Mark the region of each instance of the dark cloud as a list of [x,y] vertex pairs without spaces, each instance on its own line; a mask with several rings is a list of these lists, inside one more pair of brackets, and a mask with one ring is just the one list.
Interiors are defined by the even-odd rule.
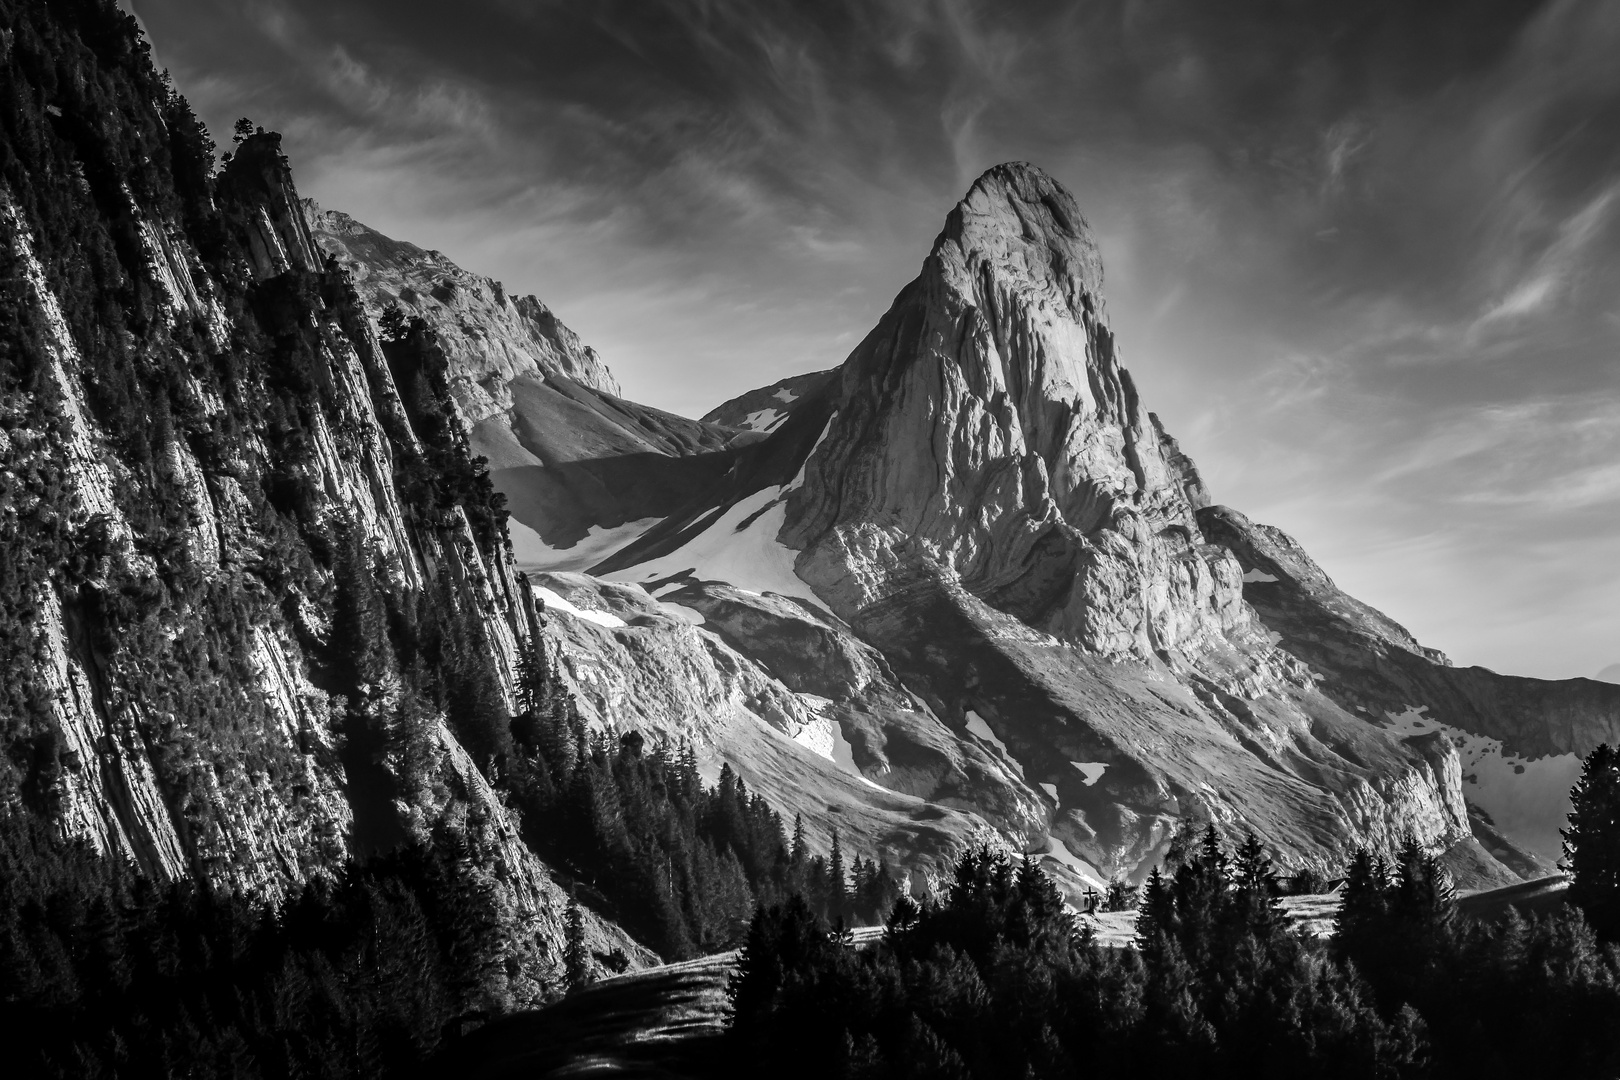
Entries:
[[1614,2],[1246,3],[1173,0],[1063,4],[945,0],[789,3],[773,0],[417,3],[315,0],[136,0],[161,58],[216,131],[243,114],[284,131],[304,189],[323,201],[543,296],[611,361],[632,396],[693,414],[744,388],[839,361],[915,270],[950,205],[979,171],[1003,159],[1036,160],[1074,189],[1104,246],[1111,316],[1144,392],[1202,464],[1220,498],[1297,533],[1344,584],[1464,661],[1547,675],[1589,674],[1620,657],[1620,594],[1611,541],[1620,520],[1620,16]]

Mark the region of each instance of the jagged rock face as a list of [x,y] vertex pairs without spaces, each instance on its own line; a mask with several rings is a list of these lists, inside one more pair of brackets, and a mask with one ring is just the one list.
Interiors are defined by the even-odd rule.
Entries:
[[921,273],[844,365],[833,428],[794,499],[782,540],[805,553],[799,572],[846,613],[882,600],[880,578],[859,572],[861,564],[902,565],[918,558],[947,567],[969,592],[1021,620],[1105,655],[1145,657],[1228,633],[1246,624],[1238,565],[1224,550],[1203,544],[1188,493],[1201,487],[1184,458],[1143,407],[1128,374],[1120,367],[1103,312],[1100,257],[1071,195],[1029,165],[991,169],[953,211]]
[[513,409],[508,386],[514,380],[558,373],[590,388],[617,396],[619,385],[595,351],[586,345],[535,296],[509,296],[501,282],[463,270],[440,253],[389,238],[341,212],[323,209],[312,200],[303,200],[300,214],[320,250],[339,259],[375,315],[394,303],[408,316],[421,316],[432,325],[444,347],[457,357],[456,378],[452,386],[465,417],[474,423]]
[[[365,709],[382,715],[406,693],[397,663],[374,679],[358,678],[347,652],[357,588],[378,599],[376,622],[421,612],[427,595],[481,645],[476,661],[509,703],[519,644],[531,637],[530,608],[495,536],[475,534],[464,493],[446,492],[361,302],[342,273],[326,270],[274,135],[247,138],[220,175],[190,109],[167,90],[122,20],[90,43],[46,6],[8,9],[0,40],[27,55],[7,57],[8,100],[40,103],[5,117],[7,177],[0,189],[0,342],[0,652],[6,672],[0,688],[0,817],[37,813],[111,857],[126,858],[157,879],[189,878],[268,901],[343,867],[370,821],[386,819],[397,839],[454,827],[494,905],[514,963],[501,999],[520,1005],[557,984],[567,897],[519,840],[515,824],[445,720],[427,707],[408,778],[398,748],[356,749],[352,719]],[[620,948],[636,963],[651,958],[614,927],[588,915],[587,936],[602,952]]]

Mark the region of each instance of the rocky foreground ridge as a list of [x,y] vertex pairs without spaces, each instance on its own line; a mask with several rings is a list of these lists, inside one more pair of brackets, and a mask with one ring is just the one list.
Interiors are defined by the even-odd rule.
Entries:
[[1575,755],[1620,734],[1620,694],[1589,680],[1549,683],[1454,667],[1386,617],[1344,595],[1287,536],[1213,503],[1193,463],[1139,398],[1107,321],[1098,250],[1072,197],[1040,169],[1013,163],[988,171],[951,213],[921,272],[839,370],[773,383],[690,422],[622,401],[556,371],[514,379],[510,410],[474,426],[473,443],[498,462],[515,439],[532,460],[492,473],[513,509],[516,557],[564,617],[549,620],[577,695],[599,724],[700,741],[712,769],[728,761],[759,791],[827,833],[930,876],[964,843],[986,840],[1037,853],[1075,890],[1115,874],[1142,875],[1178,822],[1188,817],[1259,832],[1287,864],[1332,871],[1351,846],[1389,847],[1408,831],[1447,856],[1464,883],[1485,885],[1543,872],[1553,859]]
[[[567,895],[520,838],[518,824],[463,741],[492,715],[507,723],[520,652],[537,632],[534,599],[510,569],[498,513],[477,478],[457,423],[443,355],[423,333],[384,346],[348,276],[316,247],[277,135],[250,135],[216,174],[213,146],[182,98],[157,76],[129,19],[96,6],[7,6],[0,13],[0,58],[9,106],[0,122],[0,516],[0,797],[10,830],[27,814],[159,881],[190,878],[223,892],[271,901],[339,871],[351,857],[407,841],[452,842],[475,879],[511,964],[489,973],[490,1008],[537,1002],[560,986]],[[521,301],[510,325],[550,342],[586,376],[590,357],[559,331],[546,336],[544,308]],[[593,952],[650,958],[616,927],[591,916],[585,930]],[[502,353],[512,371],[555,359]],[[458,371],[475,355],[458,339]]]

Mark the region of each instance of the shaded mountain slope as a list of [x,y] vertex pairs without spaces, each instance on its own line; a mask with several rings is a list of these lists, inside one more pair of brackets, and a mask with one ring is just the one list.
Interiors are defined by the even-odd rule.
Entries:
[[718,406],[703,417],[703,421],[737,429],[768,433],[779,427],[807,396],[811,396],[837,377],[837,369],[790,376],[768,386],[747,392]]

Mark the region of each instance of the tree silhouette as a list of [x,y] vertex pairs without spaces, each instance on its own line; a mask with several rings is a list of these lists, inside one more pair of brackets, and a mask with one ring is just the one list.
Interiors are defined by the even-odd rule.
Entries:
[[1620,753],[1607,744],[1601,744],[1585,758],[1580,777],[1571,792],[1572,808],[1568,828],[1563,830],[1564,866],[1572,876],[1569,893],[1571,901],[1581,907],[1599,937],[1607,941],[1620,940]]

